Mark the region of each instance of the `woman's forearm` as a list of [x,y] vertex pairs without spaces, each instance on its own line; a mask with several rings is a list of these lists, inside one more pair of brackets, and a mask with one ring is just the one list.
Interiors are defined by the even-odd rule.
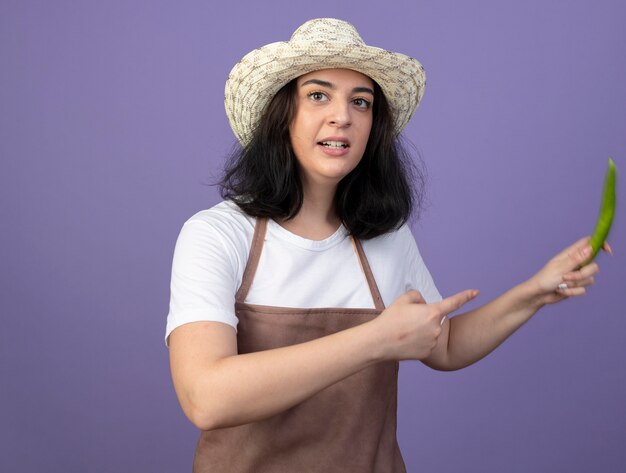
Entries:
[[276,349],[221,358],[207,365],[199,374],[189,393],[190,412],[186,413],[198,427],[205,430],[239,425],[260,420],[281,412],[299,403],[325,388],[379,361],[381,357],[377,347],[377,335],[369,323],[305,343]]
[[594,283],[594,276],[598,271],[598,264],[588,262],[592,249],[589,243],[589,237],[584,237],[555,256],[534,276],[483,306],[453,318],[446,326],[438,345],[424,362],[435,369],[446,370],[460,369],[478,361],[490,353],[525,323],[544,305],[557,303],[570,297],[581,296],[586,293],[586,288]]
[[231,327],[220,323],[203,323],[199,326],[190,324],[177,328],[170,337],[170,355],[174,384],[183,410],[197,427],[206,430],[243,424],[266,418],[290,408],[329,386],[378,362],[408,359],[423,359],[431,353],[442,330],[440,323],[442,317],[456,310],[475,297],[475,291],[466,290],[433,304],[425,304],[420,294],[415,290],[404,294],[374,319],[361,325],[307,342],[277,349],[238,355],[235,336]]
[[543,304],[535,298],[530,282],[525,282],[513,288],[485,305],[450,319],[448,333],[445,363],[437,368],[448,370],[455,370],[463,368],[476,362],[483,358],[494,350],[532,317]]

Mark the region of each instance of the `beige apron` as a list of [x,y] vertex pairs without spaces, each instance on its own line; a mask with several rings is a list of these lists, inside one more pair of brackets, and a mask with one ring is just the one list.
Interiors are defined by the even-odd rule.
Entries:
[[[196,449],[193,473],[406,473],[396,436],[397,384],[398,362],[385,362],[374,365],[328,387],[292,408],[264,420],[234,427],[202,432]],[[237,338],[239,353],[249,353],[302,343],[362,324],[376,317],[385,307],[360,242],[353,240],[375,304],[376,309],[326,308],[305,309],[255,305],[244,303],[253,280],[265,238],[267,219],[257,219],[250,253],[244,273],[242,283],[236,295],[236,314],[239,320]]]

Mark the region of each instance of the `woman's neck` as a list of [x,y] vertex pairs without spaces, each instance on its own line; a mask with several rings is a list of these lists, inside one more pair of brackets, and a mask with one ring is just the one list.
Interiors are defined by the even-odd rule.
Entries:
[[278,221],[279,224],[291,232],[301,237],[313,240],[322,240],[329,237],[336,232],[340,225],[340,220],[336,214],[334,202],[335,192],[336,187],[326,189],[318,187],[312,189],[309,185],[303,188],[304,195],[302,207],[294,218],[287,220]]

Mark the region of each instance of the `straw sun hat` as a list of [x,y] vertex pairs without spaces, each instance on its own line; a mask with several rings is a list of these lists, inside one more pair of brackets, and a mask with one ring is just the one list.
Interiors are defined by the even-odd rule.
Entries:
[[293,79],[316,70],[335,68],[351,69],[366,75],[378,83],[391,107],[397,133],[402,131],[412,116],[424,92],[425,74],[422,66],[417,60],[405,55],[366,45],[354,27],[345,21],[328,18],[311,20],[301,25],[287,42],[275,42],[252,51],[233,67],[226,82],[225,93],[225,108],[231,127],[242,145],[247,145],[252,138],[255,128],[274,95],[285,85]]

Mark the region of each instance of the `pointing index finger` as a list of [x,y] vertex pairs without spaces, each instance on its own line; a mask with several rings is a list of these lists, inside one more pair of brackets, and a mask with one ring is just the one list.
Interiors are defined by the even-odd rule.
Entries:
[[435,304],[439,307],[439,308],[443,314],[449,314],[457,310],[465,304],[476,297],[480,292],[477,290],[465,290],[453,295],[446,298]]

